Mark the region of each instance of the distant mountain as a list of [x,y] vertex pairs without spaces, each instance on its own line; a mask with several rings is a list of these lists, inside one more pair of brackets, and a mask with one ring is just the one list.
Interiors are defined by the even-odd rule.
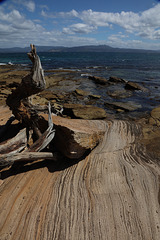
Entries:
[[[19,47],[16,47],[12,48],[0,48],[0,53],[23,53],[30,52],[30,47],[21,48]],[[45,46],[36,46],[37,52],[50,52],[54,51],[52,52],[58,51],[58,52],[62,51],[65,47],[61,47]]]
[[[37,52],[143,52],[160,52],[160,51],[152,50],[135,49],[119,48],[114,48],[107,45],[90,45],[86,46],[69,47],[57,46],[36,46],[37,50]],[[0,48],[0,53],[22,53],[29,52],[31,48],[27,47],[23,48],[17,47],[13,47],[15,48]]]

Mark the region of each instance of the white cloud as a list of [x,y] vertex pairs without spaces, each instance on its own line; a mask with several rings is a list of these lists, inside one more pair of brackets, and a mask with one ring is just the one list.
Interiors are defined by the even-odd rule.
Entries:
[[69,34],[73,34],[77,33],[86,34],[91,32],[95,30],[96,28],[97,27],[90,26],[86,24],[82,23],[79,23],[71,25],[69,28],[63,28],[63,33]]
[[[92,11],[91,9],[80,12],[79,13],[74,10],[70,12],[61,12],[61,17],[65,17],[70,16],[75,17],[81,20],[85,26],[87,30],[87,28],[94,31],[96,27],[113,27],[113,24],[119,26],[123,28],[129,33],[133,33],[142,37],[148,38],[151,39],[155,39],[159,38],[159,32],[156,31],[160,29],[160,4],[158,4],[154,6],[154,7],[140,13],[128,12],[115,13],[101,12]],[[69,32],[73,32],[73,25],[71,25],[66,28]],[[81,33],[81,27],[82,26],[77,24],[76,28],[76,32],[78,32],[78,26]]]
[[[75,46],[89,44],[107,44],[116,47],[143,48],[156,49],[160,48],[160,44],[158,41],[160,38],[160,4],[155,5],[154,7],[140,13],[128,12],[113,13],[105,12],[98,12],[90,10],[86,10],[79,12],[72,10],[68,12],[49,12],[46,6],[42,6],[41,16],[49,19],[42,19],[45,21],[40,21],[37,17],[33,20],[27,19],[26,16],[28,14],[23,15],[22,6],[24,6],[31,12],[35,11],[35,4],[33,1],[11,0],[20,5],[19,11],[12,8],[4,8],[0,7],[0,44],[2,47],[11,46],[25,46],[32,42],[38,45],[54,45]],[[99,29],[104,33],[105,40],[100,34],[98,37],[104,40],[96,40]],[[47,30],[48,25],[50,29],[52,25],[54,28],[61,26],[59,30]],[[95,38],[89,37],[93,31]],[[118,33],[116,31],[115,25],[119,26]],[[53,20],[57,21],[57,25],[53,24]],[[113,33],[115,29],[115,34],[109,35],[110,31]],[[40,25],[42,22],[45,28]],[[87,37],[84,36],[88,33]]]
[[35,3],[32,1],[24,1],[24,6],[26,6],[26,7],[30,12],[34,12],[35,10]]

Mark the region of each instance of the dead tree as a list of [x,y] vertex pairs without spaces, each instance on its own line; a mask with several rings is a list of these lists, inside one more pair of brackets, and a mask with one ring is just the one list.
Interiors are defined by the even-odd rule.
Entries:
[[[54,159],[53,154],[46,152],[41,153],[37,153],[45,148],[52,140],[55,134],[55,130],[53,128],[53,124],[51,116],[51,108],[50,103],[48,107],[49,113],[48,123],[48,127],[46,130],[46,120],[41,116],[37,112],[34,107],[29,100],[28,97],[41,91],[45,89],[46,84],[42,67],[40,59],[36,52],[36,49],[34,45],[31,45],[31,51],[28,55],[33,64],[31,71],[31,73],[24,77],[21,83],[8,97],[6,101],[7,104],[10,108],[16,119],[23,123],[26,128],[27,129],[23,129],[13,138],[0,144],[0,165],[1,167],[13,164],[15,161],[26,160],[32,160],[45,158]],[[27,147],[27,137],[26,130],[30,131],[33,130],[36,134],[38,138],[31,146]]]

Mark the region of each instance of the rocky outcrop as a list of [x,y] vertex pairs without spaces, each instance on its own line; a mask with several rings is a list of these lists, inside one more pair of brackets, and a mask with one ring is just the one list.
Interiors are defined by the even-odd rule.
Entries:
[[130,90],[140,90],[145,92],[148,91],[146,88],[135,82],[128,81],[125,86],[125,89]]
[[[105,133],[104,137],[97,147],[79,161],[69,160],[63,157],[57,158],[57,162],[41,160],[30,163],[15,165],[11,168],[1,170],[0,191],[0,240],[31,239],[52,239],[56,240],[73,239],[79,240],[84,239],[100,239],[104,240],[108,239],[121,240],[136,239],[140,240],[149,239],[159,240],[160,231],[159,183],[160,167],[156,158],[151,158],[146,151],[145,147],[138,142],[142,135],[140,126],[134,123],[113,120],[108,122],[98,121],[97,128],[101,127]],[[84,125],[84,135],[88,127],[92,130],[92,122],[88,121],[88,126]]]

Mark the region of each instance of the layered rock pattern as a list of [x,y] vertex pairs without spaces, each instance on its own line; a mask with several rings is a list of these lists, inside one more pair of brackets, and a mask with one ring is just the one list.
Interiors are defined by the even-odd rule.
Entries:
[[79,161],[71,160],[64,158],[57,162],[39,161],[24,165],[14,166],[10,169],[5,169],[1,170],[0,203],[0,240],[19,240],[23,239],[28,240],[36,239],[41,240],[61,240],[102,239],[126,240],[130,239],[137,240],[151,240],[149,239],[159,240],[160,234],[160,199],[159,182],[160,168],[158,160],[152,158],[147,154],[144,146],[139,143],[139,139],[141,136],[141,129],[138,124],[118,120],[112,121],[99,121],[99,124],[105,133],[103,140],[88,156],[84,157]]

